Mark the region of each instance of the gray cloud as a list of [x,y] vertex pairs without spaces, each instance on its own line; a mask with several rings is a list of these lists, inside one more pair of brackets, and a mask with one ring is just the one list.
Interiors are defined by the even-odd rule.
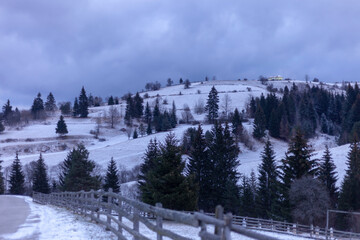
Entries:
[[280,74],[287,77],[303,79],[305,74],[327,81],[356,81],[360,55],[360,23],[358,15],[360,3],[354,0],[342,1],[319,0],[315,1],[306,0],[244,1],[237,0],[221,1],[208,1],[204,0],[192,1],[149,1],[145,0],[125,1],[77,0],[49,1],[41,0],[25,1],[0,1],[0,105],[8,98],[15,104],[29,105],[39,90],[45,97],[51,90],[58,100],[72,100],[79,92],[82,85],[91,93],[102,96],[121,95],[128,91],[134,92],[142,89],[146,82],[156,80],[164,82],[169,76],[176,81],[181,77],[194,81],[201,80],[207,75],[211,77],[215,75],[219,79],[256,78],[260,75],[271,75]]

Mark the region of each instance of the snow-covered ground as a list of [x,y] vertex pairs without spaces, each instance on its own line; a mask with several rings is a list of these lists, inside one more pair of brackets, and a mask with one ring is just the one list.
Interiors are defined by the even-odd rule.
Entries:
[[[96,119],[101,116],[109,110],[108,106],[90,108],[89,118],[85,119],[66,117],[65,120],[68,126],[69,133],[65,139],[59,138],[55,132],[56,124],[59,118],[59,113],[43,122],[37,122],[18,128],[7,129],[4,133],[0,134],[0,157],[5,167],[11,165],[17,151],[22,165],[38,159],[40,151],[50,168],[63,161],[70,149],[80,142],[86,146],[90,153],[90,158],[100,165],[104,172],[111,157],[128,170],[142,163],[142,157],[149,142],[152,138],[162,141],[167,134],[166,132],[158,133],[136,139],[129,139],[127,135],[123,121],[114,129],[110,128],[108,123],[102,121],[100,131],[100,141],[89,132],[97,126]],[[187,104],[196,120],[203,121],[206,114],[198,115],[194,113],[194,106],[201,99],[205,103],[211,87],[215,86],[219,93],[220,104],[220,111],[225,94],[229,95],[231,99],[230,106],[233,111],[235,107],[242,111],[252,96],[256,97],[268,93],[266,86],[257,81],[250,80],[248,81],[213,81],[192,83],[189,89],[184,89],[184,85],[177,85],[166,87],[156,91],[142,92],[141,97],[147,93],[149,97],[143,100],[153,106],[157,97],[163,108],[172,109],[172,100],[176,103],[178,117],[180,120],[183,106]],[[330,146],[339,176],[338,186],[342,180],[345,173],[347,153],[349,149],[348,145],[338,147],[334,138],[326,135],[321,135],[309,141],[315,150],[314,158],[321,158],[326,144]],[[260,154],[263,149],[263,143],[254,140],[254,149],[250,150],[241,145],[241,152],[239,159],[241,164],[238,169],[240,173],[248,175],[253,169],[256,173],[260,160]],[[284,158],[288,143],[275,139],[271,139],[278,162]],[[279,89],[286,86],[290,87],[295,82],[299,87],[304,86],[305,82],[295,81],[276,81],[268,83]],[[180,125],[173,130],[179,140],[182,138],[184,131],[192,125]],[[124,102],[116,106],[123,117],[125,110],[125,104]],[[243,124],[250,134],[252,130],[252,124],[250,122]],[[206,131],[210,129],[211,125],[202,125]],[[334,86],[330,84],[326,86],[330,89]],[[166,98],[168,104],[162,104]],[[320,83],[309,83],[315,85]],[[333,91],[340,91],[338,88]]]
[[[79,240],[100,239],[118,239],[115,235],[109,231],[105,231],[104,227],[101,226],[80,215],[74,214],[66,209],[47,205],[41,205],[33,202],[30,197],[19,196],[19,198],[24,198],[27,204],[29,204],[31,211],[25,223],[21,225],[17,232],[10,234],[0,235],[0,239],[5,240],[33,239],[44,240],[52,239],[61,240],[75,239]],[[198,235],[200,228],[191,227],[181,224],[170,222],[164,222],[164,228],[168,229],[181,235],[193,239],[200,239]],[[300,240],[305,238],[298,237],[275,233],[263,232],[261,233],[280,239],[289,239]],[[156,235],[144,225],[140,223],[140,232],[144,235],[151,239],[156,239]],[[252,239],[237,234],[232,233],[232,239],[236,240],[245,239],[245,240]],[[125,233],[125,237],[128,239],[133,239],[130,234]],[[210,232],[213,231],[213,227],[208,226],[207,230]],[[131,222],[124,220],[124,223],[131,226]]]

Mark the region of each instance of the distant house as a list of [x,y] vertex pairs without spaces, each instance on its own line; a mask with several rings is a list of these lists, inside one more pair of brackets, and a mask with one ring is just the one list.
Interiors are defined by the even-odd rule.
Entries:
[[271,81],[282,81],[283,79],[283,77],[279,75],[276,76],[268,77],[268,80]]

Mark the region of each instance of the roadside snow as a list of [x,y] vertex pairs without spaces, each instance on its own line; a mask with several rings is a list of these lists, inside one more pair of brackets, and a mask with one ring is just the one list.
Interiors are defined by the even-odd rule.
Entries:
[[33,202],[31,197],[23,197],[30,207],[31,212],[25,223],[20,227],[16,233],[0,236],[0,239],[8,240],[27,239],[36,239],[43,240],[54,239],[58,240],[79,239],[118,239],[112,233],[104,230],[104,228],[91,222],[83,217],[75,214],[73,214],[65,209],[52,206],[42,205]]

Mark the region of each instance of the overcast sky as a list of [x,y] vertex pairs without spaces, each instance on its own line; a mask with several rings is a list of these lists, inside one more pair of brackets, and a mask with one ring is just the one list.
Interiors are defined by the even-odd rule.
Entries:
[[312,78],[317,77],[322,81],[359,81],[360,55],[360,0],[335,1],[325,0],[261,0],[223,0],[219,1],[205,0],[158,1],[154,0],[65,0],[58,1],[38,0],[25,1],[21,0],[1,0],[0,8],[0,105],[9,98],[14,105],[30,105],[37,93],[41,92],[44,99],[51,90],[57,100],[72,100],[78,95],[83,84],[87,92],[104,97],[111,95],[121,96],[128,91],[135,92],[143,89],[146,82],[159,81],[163,83],[170,77],[176,82],[182,77],[191,81],[203,80],[205,76],[221,79],[256,78],[260,75],[268,76],[280,74],[285,77],[301,79],[307,74]]

